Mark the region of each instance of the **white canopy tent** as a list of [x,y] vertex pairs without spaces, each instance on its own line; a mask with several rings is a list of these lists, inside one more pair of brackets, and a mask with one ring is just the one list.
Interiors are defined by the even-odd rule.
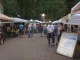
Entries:
[[2,14],[0,14],[0,20],[11,21],[12,19],[6,15]]
[[57,23],[61,23],[61,19],[53,22],[52,21],[53,24]]
[[72,6],[71,13],[74,14],[80,14],[80,2],[78,2],[73,8]]
[[34,20],[38,23],[42,23],[42,21],[36,20]]
[[14,23],[12,22],[0,22],[0,24],[3,23]]
[[12,21],[15,22],[19,22],[30,23],[41,23],[41,21],[30,19],[31,20],[27,20],[19,18],[12,18]]
[[80,25],[80,2],[78,2],[73,8],[72,6],[71,13],[62,18],[61,21],[62,23],[66,24],[79,25]]
[[28,19],[28,23],[35,23],[37,22],[32,19],[30,19],[29,21]]
[[0,26],[1,26],[6,23],[12,23],[12,18],[7,16],[8,15],[0,14]]
[[69,23],[72,24],[76,25],[80,25],[80,14],[75,14],[71,16],[71,20],[69,20]]
[[41,21],[37,20],[30,19],[28,22],[29,23],[43,23]]
[[69,20],[69,16],[65,19],[60,21],[65,24],[66,24],[79,25],[80,25],[80,14],[75,14],[71,15],[71,17]]
[[12,21],[16,23],[17,22],[23,22],[27,23],[28,21],[24,19],[16,18],[12,18]]

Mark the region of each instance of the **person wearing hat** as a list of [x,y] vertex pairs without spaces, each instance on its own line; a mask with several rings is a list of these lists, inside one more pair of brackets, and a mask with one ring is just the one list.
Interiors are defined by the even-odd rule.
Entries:
[[50,39],[52,39],[52,43],[54,44],[54,35],[53,37],[54,29],[54,25],[51,24],[53,23],[49,23],[47,27],[48,34],[47,35],[48,43],[50,46]]

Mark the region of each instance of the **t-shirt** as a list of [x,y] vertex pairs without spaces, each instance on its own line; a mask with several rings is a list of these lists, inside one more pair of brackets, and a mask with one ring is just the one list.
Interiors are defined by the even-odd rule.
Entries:
[[23,29],[23,25],[21,23],[19,26],[19,30],[22,30]]
[[52,33],[54,29],[54,25],[48,25],[47,27],[48,33]]

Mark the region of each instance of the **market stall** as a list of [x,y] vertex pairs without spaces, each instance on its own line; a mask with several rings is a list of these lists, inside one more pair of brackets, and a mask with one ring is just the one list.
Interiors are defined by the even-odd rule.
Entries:
[[[63,17],[63,18],[61,18],[61,22],[64,24],[64,28],[65,28],[65,24],[68,27],[66,28],[67,29],[66,32],[62,34],[61,39],[60,39],[60,42],[57,50],[57,52],[65,56],[67,56],[73,58],[75,56],[76,53],[75,52],[80,52],[80,2],[77,4],[71,9],[71,13]],[[64,53],[65,51],[66,53]],[[72,48],[72,47],[74,47]],[[72,51],[70,52],[70,51]],[[67,44],[68,44],[68,45]],[[69,44],[70,44],[70,45]],[[69,46],[68,45],[69,45]],[[68,46],[68,47],[67,46]],[[67,48],[67,49],[66,49]]]
[[[25,34],[26,28],[27,30],[27,25],[30,23],[29,20],[22,19],[20,18],[16,18],[12,17],[13,25],[17,27],[17,29],[19,29],[19,25],[22,24],[23,25],[23,29],[22,34]],[[13,28],[14,30],[14,27]],[[19,35],[19,34],[18,33],[18,35]]]
[[5,30],[7,29],[3,28],[4,23],[5,24],[8,23],[9,24],[13,22],[11,21],[12,19],[6,15],[2,14],[0,14],[0,33],[1,31],[0,35],[1,45],[2,43],[3,45],[4,39],[6,39],[6,35]]

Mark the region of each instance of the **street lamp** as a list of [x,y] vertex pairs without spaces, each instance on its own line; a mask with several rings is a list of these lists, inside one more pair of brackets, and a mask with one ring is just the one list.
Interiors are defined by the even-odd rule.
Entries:
[[45,16],[47,16],[43,13],[42,15],[41,13],[41,20],[44,21],[45,21]]
[[42,16],[44,17],[45,15],[43,12]]

